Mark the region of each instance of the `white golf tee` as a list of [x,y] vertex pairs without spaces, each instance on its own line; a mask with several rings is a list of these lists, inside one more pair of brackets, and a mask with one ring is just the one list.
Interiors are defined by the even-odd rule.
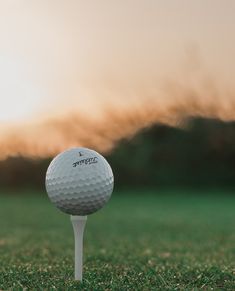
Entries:
[[75,246],[75,280],[82,281],[83,265],[83,235],[87,218],[87,216],[75,216],[71,215],[71,220],[74,232]]

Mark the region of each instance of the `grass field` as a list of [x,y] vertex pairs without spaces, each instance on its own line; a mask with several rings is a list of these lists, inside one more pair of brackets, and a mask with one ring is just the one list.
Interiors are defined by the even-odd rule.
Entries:
[[183,290],[200,289],[235,290],[235,196],[230,193],[214,193],[180,192],[164,191],[157,193],[153,191],[144,191],[139,193],[129,192],[115,193],[109,204],[101,211],[89,217],[85,231],[84,252],[84,280],[82,284],[73,281],[73,253],[74,249],[72,227],[68,216],[58,211],[52,206],[44,193],[4,194],[0,196],[0,289],[5,290],[37,289],[76,290]]

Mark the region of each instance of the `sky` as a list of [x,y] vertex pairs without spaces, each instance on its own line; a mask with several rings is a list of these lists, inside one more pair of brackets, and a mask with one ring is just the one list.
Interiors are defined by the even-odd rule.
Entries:
[[[231,0],[163,0],[92,0],[83,1],[77,0],[64,1],[60,0],[41,1],[29,0],[0,1],[0,128],[2,136],[0,143],[8,144],[5,132],[16,134],[21,123],[25,131],[30,132],[44,123],[51,122],[67,125],[68,116],[72,115],[83,120],[91,120],[95,123],[106,118],[112,120],[114,112],[126,112],[127,119],[131,108],[139,112],[141,107],[145,117],[151,103],[165,113],[164,119],[158,111],[150,118],[152,123],[164,120],[171,124],[172,110],[168,111],[169,105],[179,108],[182,104],[184,113],[192,113],[192,102],[198,103],[196,113],[203,116],[214,116],[225,119],[234,119],[231,109],[235,100],[234,88],[235,64],[234,52],[235,48],[235,2]],[[33,135],[28,133],[27,140],[34,139]],[[139,127],[150,123],[143,120]],[[216,106],[212,115],[211,108]],[[81,127],[85,126],[81,121]],[[23,139],[23,133],[19,138]]]

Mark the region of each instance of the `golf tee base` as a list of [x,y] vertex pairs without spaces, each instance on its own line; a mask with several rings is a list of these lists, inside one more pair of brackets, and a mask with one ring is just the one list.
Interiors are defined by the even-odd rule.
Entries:
[[71,215],[71,220],[74,232],[75,248],[75,280],[82,281],[83,267],[83,235],[87,218],[87,216],[75,216]]

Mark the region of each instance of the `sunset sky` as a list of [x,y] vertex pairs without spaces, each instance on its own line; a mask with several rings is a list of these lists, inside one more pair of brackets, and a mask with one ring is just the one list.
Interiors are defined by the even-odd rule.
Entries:
[[[201,99],[207,99],[207,107],[215,94],[227,109],[235,100],[234,78],[235,74],[235,0],[208,0],[192,1],[184,0],[132,0],[120,1],[106,0],[80,1],[76,0],[64,1],[59,0],[49,1],[10,0],[0,2],[0,96],[1,100],[0,115],[0,129],[5,132],[10,127],[13,132],[17,130],[14,124],[21,122],[40,122],[48,118],[64,116],[70,112],[80,115],[101,116],[104,109],[111,106],[118,108],[127,108],[154,101],[160,102],[162,106],[170,100],[179,104],[181,96],[179,92],[175,95],[174,84],[198,90]],[[214,92],[208,99],[207,94],[210,90]],[[206,107],[201,114],[206,116]],[[6,142],[2,137],[1,142]]]

